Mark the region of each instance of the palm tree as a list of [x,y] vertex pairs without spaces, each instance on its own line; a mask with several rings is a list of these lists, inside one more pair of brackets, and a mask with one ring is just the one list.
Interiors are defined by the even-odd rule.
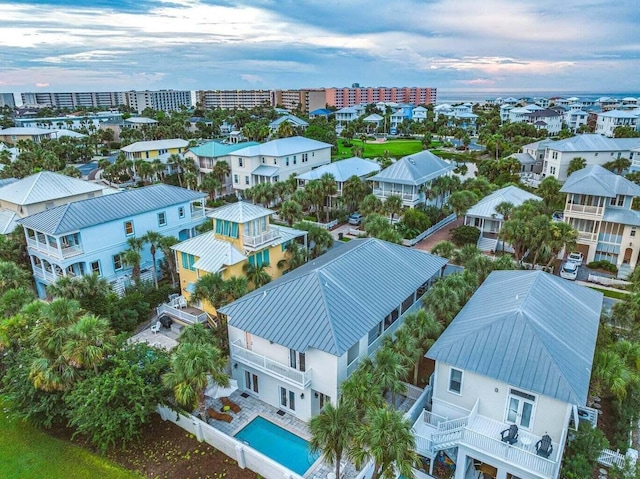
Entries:
[[135,283],[138,284],[140,280],[141,268],[140,264],[142,259],[141,251],[144,243],[143,238],[130,237],[127,241],[129,249],[121,253],[121,260],[126,265],[132,267],[132,278]]
[[310,204],[314,207],[317,222],[320,223],[320,215],[322,207],[326,197],[322,183],[318,180],[313,180],[306,184],[304,191],[309,200]]
[[295,136],[295,131],[292,124],[288,121],[283,121],[278,127],[276,134],[277,138],[285,138]]
[[425,305],[434,315],[438,322],[446,326],[450,323],[461,307],[461,299],[457,291],[447,288],[442,280],[431,288],[424,300]]
[[113,332],[110,328],[109,320],[92,315],[84,315],[74,324],[68,330],[70,338],[63,348],[63,355],[70,365],[79,369],[93,368],[95,373],[98,374],[98,366],[115,348],[115,337]]
[[177,176],[178,181],[181,188],[183,183],[182,176],[186,163],[185,159],[178,154],[175,153],[170,155],[167,162],[174,170]]
[[253,285],[253,289],[257,289],[265,285],[271,281],[271,277],[265,269],[269,267],[269,263],[263,263],[259,265],[247,262],[243,265],[243,269],[249,281]]
[[585,168],[587,164],[585,159],[580,157],[574,157],[570,162],[567,171],[567,177],[571,175],[574,172]]
[[440,256],[444,258],[451,258],[456,250],[455,246],[452,242],[445,240],[439,242],[431,249],[431,253]]
[[30,286],[31,282],[28,273],[13,262],[5,261],[0,261],[0,296],[10,289]]
[[369,194],[364,197],[359,206],[359,210],[362,215],[366,217],[374,213],[381,213],[383,210],[383,206],[382,202],[378,197],[373,194]]
[[222,184],[218,177],[213,173],[206,173],[202,178],[200,188],[208,193],[211,200],[215,200],[215,196],[216,190],[221,188]]
[[382,396],[382,390],[379,383],[374,379],[373,370],[373,364],[369,357],[361,362],[356,370],[340,385],[341,391],[340,404],[345,405],[353,410],[359,423],[362,422],[368,410],[380,407],[384,404]]
[[283,202],[279,209],[278,214],[282,219],[286,221],[291,226],[295,223],[301,220],[304,216],[303,212],[302,207],[299,203],[293,200],[288,200]]
[[437,322],[433,313],[428,312],[424,309],[421,309],[406,316],[404,325],[401,329],[406,329],[415,336],[418,347],[416,348],[420,353],[420,357],[414,367],[414,373],[413,384],[417,386],[418,382],[419,365],[425,352],[430,348],[442,332],[443,328],[441,323]]
[[415,450],[415,441],[409,421],[405,419],[402,412],[383,407],[368,411],[364,421],[354,439],[354,446],[350,451],[350,456],[354,461],[356,468],[360,469],[367,460],[374,460],[374,468],[371,479],[394,479],[398,473],[404,477],[412,477],[412,468],[417,464],[418,460]]
[[217,177],[221,184],[220,188],[226,184],[226,179],[231,173],[231,168],[228,162],[223,160],[218,160],[213,168],[212,173]]
[[278,262],[277,267],[280,269],[286,269],[286,271],[291,271],[295,269],[308,261],[308,252],[297,243],[295,242],[291,242],[286,246],[285,253],[285,257]]
[[478,197],[472,191],[464,190],[460,190],[462,191],[457,191],[450,195],[448,202],[453,211],[457,217],[463,216],[471,206],[478,202]]
[[309,246],[311,249],[311,257],[316,258],[325,253],[333,244],[334,240],[332,235],[328,231],[313,224],[303,222],[302,224],[297,227],[304,229],[308,232],[308,238]]
[[162,236],[161,234],[153,230],[149,230],[141,238],[145,243],[149,243],[150,247],[150,252],[152,257],[154,278],[154,284],[156,289],[158,289],[158,279],[157,268],[156,255],[157,249],[161,240]]
[[246,277],[236,276],[232,276],[224,282],[224,288],[230,301],[234,301],[238,299],[247,294],[248,290],[248,280]]
[[331,197],[337,193],[337,185],[334,176],[330,173],[324,173],[319,180],[324,194],[326,198],[325,200],[326,222],[327,224],[329,221],[329,211],[331,204]]
[[224,387],[229,387],[229,376],[223,372],[226,365],[226,359],[218,348],[210,344],[192,343],[180,343],[171,358],[170,371],[165,374],[162,379],[165,386],[172,389],[177,403],[192,410],[197,409],[204,420],[205,416],[205,401],[204,392],[209,382],[209,376],[216,383]]
[[358,425],[354,411],[350,408],[348,404],[342,403],[335,406],[331,403],[327,403],[319,414],[311,419],[309,426],[311,434],[310,446],[311,450],[315,452],[320,451],[325,461],[330,465],[335,466],[335,477],[340,478],[340,470],[342,457],[347,451],[353,437],[357,431]]
[[402,357],[389,345],[384,345],[388,347],[382,347],[377,350],[375,356],[375,369],[374,376],[383,389],[383,391],[390,391],[391,395],[391,405],[395,407],[396,394],[406,392],[406,386],[403,381],[407,374],[407,369],[402,361]]
[[390,215],[391,222],[393,222],[394,217],[397,213],[399,215],[402,211],[402,198],[397,195],[390,195],[385,200],[383,208],[386,213]]
[[175,256],[174,252],[171,247],[179,242],[178,238],[171,236],[162,236],[157,243],[157,247],[162,251],[163,255],[168,267],[171,277],[172,286],[175,287],[176,283],[176,278],[177,268]]
[[215,273],[207,274],[197,279],[192,297],[196,301],[207,301],[212,307],[216,309],[226,304],[226,294],[224,282],[221,273]]
[[191,325],[184,328],[177,340],[179,344],[189,343],[190,344],[207,344],[217,346],[218,344],[218,340],[211,329],[207,327],[204,323],[198,323]]
[[356,210],[359,204],[364,198],[370,190],[367,184],[360,179],[360,177],[353,175],[343,183],[342,198],[348,211],[352,212]]

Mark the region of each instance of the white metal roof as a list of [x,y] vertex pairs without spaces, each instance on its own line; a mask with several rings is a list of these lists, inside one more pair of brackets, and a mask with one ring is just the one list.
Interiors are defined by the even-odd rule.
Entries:
[[1,129],[0,132],[0,136],[11,135],[19,136],[28,135],[50,135],[53,130],[39,128],[33,127],[9,127],[11,128]]
[[134,152],[139,152],[155,150],[178,148],[183,148],[188,145],[188,141],[181,139],[168,139],[164,140],[157,140],[136,142],[121,148],[122,151],[133,153]]
[[352,176],[364,177],[372,173],[380,171],[381,167],[377,162],[356,157],[352,157],[344,160],[339,160],[327,165],[325,165],[297,176],[297,178],[308,181],[321,178],[326,173],[332,174],[334,178],[337,182],[344,182]]
[[226,267],[239,263],[245,260],[246,256],[229,242],[216,239],[213,232],[207,232],[184,241],[171,247],[173,250],[196,256],[198,259],[194,264],[194,268],[211,273],[215,273]]
[[230,153],[234,156],[246,157],[261,156],[278,157],[303,153],[326,148],[331,148],[330,144],[299,136],[277,139],[261,144],[240,149]]
[[432,179],[442,176],[456,168],[427,150],[426,150],[421,152],[411,155],[402,158],[369,179],[371,181],[375,181],[418,186],[423,184]]
[[266,208],[243,201],[238,201],[240,202],[231,203],[215,209],[208,213],[207,216],[214,219],[230,221],[236,223],[244,223],[273,214],[275,212]]
[[571,174],[560,191],[566,193],[584,194],[607,197],[615,197],[618,195],[631,196],[636,197],[640,196],[640,187],[629,180],[606,169],[598,165],[590,165]]
[[541,198],[515,186],[508,186],[494,192],[483,199],[467,211],[465,216],[504,220],[503,215],[496,213],[495,208],[500,204],[504,202],[512,203],[516,207],[521,205],[528,200],[541,200]]
[[0,188],[0,200],[19,205],[26,205],[50,201],[57,199],[80,195],[86,193],[101,191],[104,187],[94,183],[60,174],[47,171],[43,171],[27,177]]

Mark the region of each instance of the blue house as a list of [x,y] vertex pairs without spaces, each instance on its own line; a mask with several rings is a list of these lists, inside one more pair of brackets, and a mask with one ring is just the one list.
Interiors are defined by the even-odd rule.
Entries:
[[[39,297],[46,298],[46,286],[65,276],[77,276],[95,273],[109,281],[117,292],[121,293],[131,280],[131,267],[124,264],[120,253],[128,249],[127,240],[134,237],[140,237],[149,231],[156,231],[164,236],[174,236],[182,240],[190,238],[196,234],[195,227],[206,220],[204,204],[206,194],[172,186],[160,184],[74,202],[47,210],[18,220],[24,229],[27,242],[27,248]],[[141,280],[153,280],[153,265],[149,245],[142,248]],[[163,256],[161,251],[156,252],[156,261],[158,265]]]

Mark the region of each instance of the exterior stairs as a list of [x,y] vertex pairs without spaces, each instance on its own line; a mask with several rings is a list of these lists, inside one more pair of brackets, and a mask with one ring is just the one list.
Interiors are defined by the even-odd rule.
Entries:
[[498,243],[498,240],[494,238],[488,238],[480,237],[477,244],[478,248],[482,251],[495,251]]

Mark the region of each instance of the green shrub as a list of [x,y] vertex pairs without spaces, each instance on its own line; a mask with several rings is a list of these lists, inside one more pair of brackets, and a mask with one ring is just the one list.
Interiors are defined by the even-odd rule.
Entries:
[[615,265],[608,261],[604,260],[600,260],[598,261],[594,261],[588,264],[588,268],[593,269],[600,269],[608,271],[614,274],[618,272],[618,268]]
[[468,244],[477,244],[478,239],[480,235],[480,230],[474,226],[468,225],[461,225],[451,230],[450,234],[453,242],[458,246],[462,246]]
[[417,209],[407,209],[404,213],[402,221],[409,228],[417,231],[420,233],[428,229],[432,224],[429,216],[427,213]]

